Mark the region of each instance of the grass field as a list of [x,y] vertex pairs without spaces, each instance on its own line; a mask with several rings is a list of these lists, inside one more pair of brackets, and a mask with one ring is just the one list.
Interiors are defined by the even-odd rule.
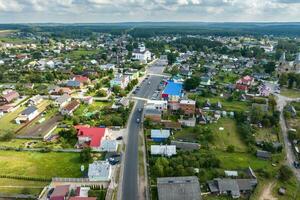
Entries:
[[1,37],[0,35],[0,42],[5,42],[7,43],[20,44],[33,42],[31,40],[27,39],[16,38],[6,37]]
[[281,91],[281,95],[292,98],[299,98],[300,96],[300,91],[298,90],[292,89],[282,88]]
[[80,166],[81,165],[78,153],[59,153],[51,152],[47,153],[29,152],[3,151],[0,151],[0,167],[1,165],[0,174],[2,175],[25,176],[46,178],[59,177],[81,177]]
[[24,180],[10,179],[4,178],[0,178],[0,193],[11,194],[27,194],[38,195],[44,187],[48,184],[50,184],[48,182],[32,181]]
[[14,111],[9,113],[7,113],[2,117],[0,119],[0,125],[1,123],[0,130],[2,132],[7,131],[11,131],[15,132],[17,130],[22,126],[17,124],[16,125],[15,120],[20,113],[26,108],[25,106],[21,106],[21,107]]
[[[214,135],[214,147],[220,150],[226,150],[226,149],[229,145],[233,145],[234,146],[236,151],[243,152],[245,152],[247,148],[246,149],[246,145],[242,142],[238,132],[237,133],[237,128],[235,120],[228,118],[221,118],[217,123],[209,124],[208,127],[210,127]],[[219,130],[220,126],[224,128],[223,132]]]
[[[213,106],[214,106],[219,102],[221,102],[222,106],[222,110],[229,111],[247,111],[251,109],[251,105],[249,102],[239,101],[229,101],[224,98],[218,97],[206,98],[202,97],[198,97],[197,99],[197,103],[201,106],[204,106],[206,100],[209,100],[212,105]],[[196,99],[195,98],[193,94],[191,95],[192,99]]]
[[97,54],[101,52],[98,50],[92,50],[78,49],[80,50],[76,50],[72,51],[69,53],[64,54],[65,59],[66,58],[69,58],[73,60],[77,60],[81,59],[81,57],[96,55]]
[[248,153],[236,153],[238,152],[233,153],[229,153],[221,151],[216,151],[215,153],[217,158],[219,158],[221,162],[221,168],[226,169],[244,169],[250,166],[253,170],[262,169],[267,169],[272,170],[272,166],[270,161],[267,161],[256,158],[255,156]]
[[277,135],[273,133],[272,134],[272,129],[270,128],[259,128],[255,133],[255,139],[259,141],[260,141],[277,142],[278,140]]

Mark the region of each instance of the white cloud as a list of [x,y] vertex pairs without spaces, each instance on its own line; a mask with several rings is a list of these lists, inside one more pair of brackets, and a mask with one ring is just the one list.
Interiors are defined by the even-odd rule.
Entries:
[[18,22],[13,20],[21,19],[22,22],[31,21],[38,22],[38,21],[71,22],[97,22],[120,21],[214,21],[300,21],[300,5],[299,0],[0,0],[0,22]]

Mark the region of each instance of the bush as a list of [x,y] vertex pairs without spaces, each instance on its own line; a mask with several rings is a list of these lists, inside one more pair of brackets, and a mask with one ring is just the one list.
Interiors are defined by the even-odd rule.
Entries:
[[293,176],[293,172],[292,171],[288,166],[284,165],[280,167],[279,172],[279,179],[283,181],[287,181]]
[[229,145],[226,150],[227,152],[231,153],[235,152],[235,147],[233,145]]
[[8,141],[12,139],[14,135],[11,131],[7,131],[9,132],[0,133],[0,141]]

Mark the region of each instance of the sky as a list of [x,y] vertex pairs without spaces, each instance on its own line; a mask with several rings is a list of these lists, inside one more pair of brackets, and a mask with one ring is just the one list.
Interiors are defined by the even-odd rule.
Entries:
[[0,23],[82,23],[137,22],[150,21],[154,22],[181,21],[206,22],[300,22],[300,0],[0,0]]

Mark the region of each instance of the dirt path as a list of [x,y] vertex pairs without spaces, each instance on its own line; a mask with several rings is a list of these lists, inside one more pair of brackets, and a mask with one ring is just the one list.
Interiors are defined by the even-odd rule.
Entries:
[[273,187],[275,186],[275,182],[272,182],[270,183],[266,186],[265,187],[263,190],[263,191],[260,197],[259,196],[259,200],[277,200],[277,198],[273,197],[272,192]]

